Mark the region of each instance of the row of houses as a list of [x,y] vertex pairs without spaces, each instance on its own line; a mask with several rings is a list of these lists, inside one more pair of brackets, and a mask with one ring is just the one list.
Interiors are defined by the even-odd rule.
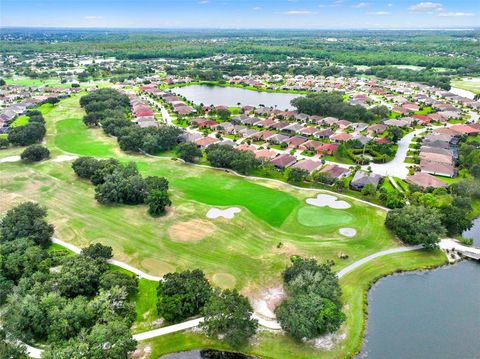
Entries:
[[425,173],[449,177],[454,177],[456,174],[456,163],[458,156],[457,146],[461,136],[466,135],[476,134],[480,133],[480,124],[460,124],[435,130],[430,134],[426,135],[422,142],[419,154],[420,162],[420,170]]
[[359,131],[365,128],[364,126],[357,127],[357,132],[348,133],[337,130],[336,132],[330,128],[324,129],[309,125],[296,123],[291,123],[270,119],[262,119],[255,117],[243,116],[243,115],[226,122],[220,123],[211,119],[201,118],[194,118],[190,120],[190,125],[194,127],[203,128],[207,128],[225,135],[235,135],[255,142],[262,141],[275,145],[279,145],[286,144],[286,147],[293,149],[308,150],[322,154],[326,152],[331,155],[337,148],[340,143],[352,140],[357,140],[364,144],[374,140],[380,143],[385,143],[389,139],[381,138],[373,138],[380,130],[382,134],[386,130],[386,126],[373,126],[370,132],[373,136],[367,136],[361,135]]
[[159,123],[155,118],[155,114],[153,109],[151,108],[149,104],[144,101],[137,96],[133,94],[129,94],[130,104],[131,106],[133,119],[132,122],[136,123],[140,128],[151,127],[159,127]]
[[60,98],[68,96],[62,93],[51,93],[47,95],[42,95],[34,96],[21,102],[9,105],[0,110],[0,133],[7,133],[11,124],[16,118],[18,116],[24,115],[27,111],[29,109],[38,105],[42,103],[48,99],[53,97]]
[[162,91],[157,88],[155,84],[151,84],[147,85],[141,86],[141,90],[146,93],[161,98],[166,103],[171,106],[173,111],[178,115],[183,116],[187,116],[196,113],[196,109],[186,103],[179,97],[167,91]]
[[[239,151],[249,151],[253,153],[257,160],[270,163],[279,170],[284,170],[288,168],[296,168],[304,170],[310,173],[316,171],[330,178],[332,181],[346,177],[351,174],[351,169],[340,166],[336,164],[328,164],[324,166],[321,161],[312,159],[298,159],[293,155],[286,153],[280,153],[272,149],[258,148],[252,145],[244,144],[238,145],[230,140],[221,140],[215,137],[203,136],[197,133],[183,133],[183,141],[193,142],[199,147],[204,149],[213,144],[226,144],[230,145]],[[353,189],[361,190],[367,184],[371,184],[377,187],[382,177],[378,175],[362,171],[357,171],[354,176],[350,184]]]

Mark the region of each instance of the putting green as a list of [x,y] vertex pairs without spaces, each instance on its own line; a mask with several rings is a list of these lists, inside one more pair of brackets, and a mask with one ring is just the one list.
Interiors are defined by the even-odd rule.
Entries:
[[353,216],[344,210],[336,209],[332,209],[328,207],[302,206],[297,212],[297,221],[301,224],[305,226],[312,227],[319,227],[330,226],[334,225],[340,227],[350,223],[354,220]]

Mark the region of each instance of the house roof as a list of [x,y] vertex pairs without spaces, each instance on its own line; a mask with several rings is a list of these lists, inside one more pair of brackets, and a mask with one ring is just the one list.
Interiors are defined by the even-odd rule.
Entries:
[[292,167],[301,169],[311,172],[315,170],[321,166],[322,164],[321,162],[312,160],[310,159],[304,159],[294,164]]
[[362,171],[358,170],[355,174],[351,182],[352,187],[353,186],[360,187],[366,186],[364,185],[371,184],[375,186],[375,187],[379,185],[378,184],[381,178],[381,176],[377,174],[369,173]]
[[276,156],[276,152],[272,150],[264,149],[260,150],[257,150],[255,153],[255,157],[258,159],[264,158],[268,159],[271,159],[275,157]]
[[202,147],[207,147],[212,144],[219,142],[219,140],[215,138],[211,137],[203,137],[195,141],[196,144]]
[[423,188],[427,188],[431,187],[435,188],[442,187],[446,187],[448,184],[437,178],[427,173],[422,172],[418,172],[413,175],[406,178],[406,182],[419,186]]
[[277,167],[284,168],[288,167],[292,165],[296,162],[296,158],[294,156],[287,154],[283,154],[269,161]]
[[425,160],[421,160],[420,165],[421,171],[433,174],[445,175],[448,176],[453,177],[455,173],[455,169],[453,165],[445,163],[442,163]]
[[347,133],[339,133],[332,135],[330,138],[336,141],[347,141],[351,139],[352,137],[352,135]]
[[337,178],[348,172],[350,170],[341,167],[335,164],[329,164],[319,171],[322,173],[326,175],[331,178]]

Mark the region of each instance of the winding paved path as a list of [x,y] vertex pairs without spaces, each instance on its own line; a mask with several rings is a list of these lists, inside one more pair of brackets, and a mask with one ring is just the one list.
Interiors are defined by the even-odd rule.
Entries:
[[[134,339],[140,341],[196,327],[205,319],[201,317],[184,322],[132,335]],[[378,252],[363,258],[349,265],[338,272],[336,277],[340,278],[362,265],[376,258],[387,255],[397,253],[421,249],[421,246],[412,246],[410,247],[402,247],[389,249]],[[111,259],[108,262],[130,271],[142,278],[157,281],[162,280],[162,277],[154,276],[146,273],[123,262]],[[273,330],[281,330],[279,323],[275,320],[268,320],[259,316],[254,313],[252,317],[258,320],[260,326]],[[63,241],[57,238],[53,238],[51,242],[61,245],[77,254],[81,252],[81,248],[69,243]],[[40,358],[43,350],[26,345],[29,356],[33,358]]]
[[353,270],[370,261],[376,258],[387,255],[391,254],[404,252],[421,249],[422,248],[421,244],[416,246],[411,246],[394,248],[381,251],[368,256],[361,259],[349,265],[341,270],[337,273],[337,277],[340,278]]

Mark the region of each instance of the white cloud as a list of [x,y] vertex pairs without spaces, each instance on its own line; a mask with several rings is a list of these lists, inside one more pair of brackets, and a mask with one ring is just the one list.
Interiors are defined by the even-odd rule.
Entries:
[[474,13],[456,12],[441,12],[443,13],[439,13],[438,16],[443,17],[467,17],[476,15]]
[[390,3],[386,5],[389,7],[392,7],[393,5],[394,4]]
[[368,12],[367,15],[378,16],[385,16],[390,14],[390,12],[382,11],[379,11],[375,12]]
[[428,11],[432,10],[441,11],[442,9],[442,4],[438,3],[428,2],[420,2],[420,3],[413,5],[409,7],[409,10],[414,11]]
[[84,19],[87,20],[99,20],[104,18],[103,16],[99,16],[92,15],[88,16],[84,16]]
[[316,12],[305,10],[290,10],[292,11],[288,11],[281,13],[284,15],[302,15],[304,16],[309,15],[313,15],[318,13]]
[[361,2],[359,3],[351,6],[354,8],[360,9],[361,8],[365,8],[369,6],[369,4],[365,2]]
[[204,5],[209,3],[209,1],[207,0],[202,0],[198,2],[199,4]]
[[257,7],[253,7],[252,10],[257,11],[261,10],[262,8],[263,7],[255,6]]

